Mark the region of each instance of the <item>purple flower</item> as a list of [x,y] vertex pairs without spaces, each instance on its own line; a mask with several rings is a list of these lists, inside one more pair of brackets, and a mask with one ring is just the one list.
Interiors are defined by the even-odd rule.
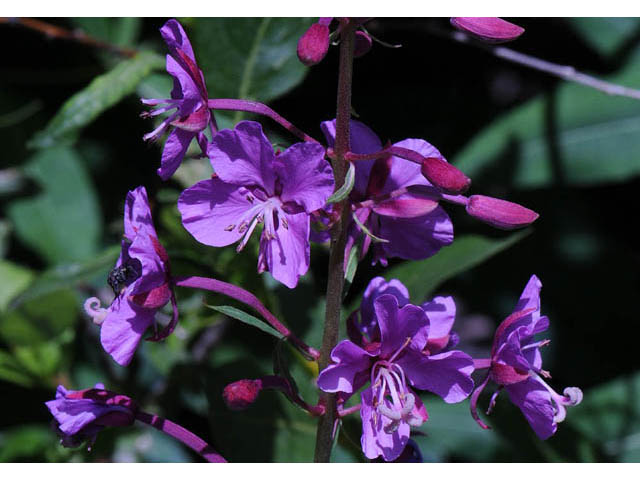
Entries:
[[483,41],[490,43],[504,43],[514,40],[524,33],[524,29],[516,25],[496,17],[452,17],[450,21],[452,25],[459,30],[463,31]]
[[[453,226],[447,214],[438,204],[441,195],[422,174],[420,165],[392,156],[375,160],[364,160],[355,162],[355,185],[350,195],[354,216],[377,240],[370,235],[364,235],[361,255],[363,258],[374,241],[374,261],[386,265],[388,256],[415,260],[428,258],[453,241]],[[362,154],[373,153],[382,150],[382,145],[377,135],[361,122],[350,120],[350,148],[353,153]],[[407,139],[393,145],[415,151],[426,158],[443,158],[439,151],[422,139]],[[335,143],[335,120],[323,122],[321,126],[330,147]],[[348,252],[364,231],[355,221],[349,225]]]
[[66,390],[62,385],[58,386],[55,400],[47,401],[46,405],[54,418],[54,425],[63,445],[67,447],[76,447],[88,440],[91,446],[95,440],[97,433],[107,426],[126,426],[133,425],[138,408],[134,401],[128,397],[104,389],[104,385],[96,384],[94,388],[77,391]]
[[534,336],[548,329],[549,323],[548,317],[540,315],[540,300],[539,295],[542,284],[534,274],[526,286],[513,313],[502,322],[496,331],[492,347],[489,371],[483,383],[474,391],[471,403],[471,411],[474,418],[483,428],[488,428],[479,418],[476,409],[477,401],[480,394],[490,379],[500,386],[491,399],[488,414],[495,403],[498,393],[504,388],[507,392],[511,401],[520,409],[535,432],[541,439],[546,439],[555,433],[559,422],[563,421],[566,415],[566,407],[579,404],[582,399],[582,391],[576,387],[565,388],[564,395],[557,394],[542,377],[550,377],[549,373],[542,369],[541,347],[549,343],[549,340],[535,341]]
[[213,120],[208,107],[208,97],[203,74],[197,65],[192,47],[186,34],[178,21],[171,19],[159,30],[169,49],[169,53],[166,58],[166,69],[174,78],[174,85],[170,99],[141,99],[144,104],[158,107],[151,111],[143,113],[142,117],[150,117],[174,110],[157,128],[143,137],[144,140],[156,140],[169,126],[174,127],[168,137],[163,150],[160,167],[157,174],[164,180],[170,178],[179,166],[192,140],[196,137],[204,155],[206,153],[207,139],[203,132],[208,125],[212,128],[211,132],[213,136]]
[[310,254],[309,235],[309,215],[322,207],[333,191],[334,183],[330,165],[324,158],[324,148],[316,143],[298,143],[276,156],[259,123],[245,121],[239,123],[234,130],[222,130],[214,138],[207,152],[216,174],[211,179],[202,181],[181,193],[178,204],[184,226],[200,243],[218,247],[229,245],[239,241],[238,251],[243,249],[258,224],[263,224],[258,261],[258,272],[269,271],[276,279],[290,288],[294,288],[300,276],[308,271]]
[[[424,304],[433,311],[433,327],[430,315],[423,308],[409,304],[404,286],[396,280],[388,283],[379,278],[372,281],[361,306],[362,324],[371,336],[359,344],[347,339],[341,342],[332,351],[331,358],[334,363],[321,372],[317,381],[319,388],[327,392],[342,392],[341,400],[345,400],[370,381],[370,385],[361,392],[363,432],[361,442],[365,455],[371,459],[382,455],[385,461],[392,461],[402,453],[409,439],[410,427],[421,425],[429,416],[414,389],[427,390],[440,396],[448,403],[461,402],[472,390],[473,360],[463,352],[446,350],[433,345],[435,351],[428,350],[433,330],[438,340],[444,331],[449,332],[450,326],[447,302],[436,301]],[[373,311],[368,311],[372,299]]]
[[[109,275],[108,281],[116,296],[108,309],[100,308],[100,301],[94,297],[85,300],[85,310],[101,328],[101,342],[104,349],[121,365],[127,365],[131,360],[134,352],[147,328],[153,324],[156,312],[171,299],[169,260],[165,250],[159,242],[152,220],[145,187],[139,187],[128,193],[125,201],[124,234],[121,253],[114,268]],[[162,333],[156,335],[152,340],[159,340],[171,333],[177,321],[177,310],[174,303],[174,316],[171,322]]]

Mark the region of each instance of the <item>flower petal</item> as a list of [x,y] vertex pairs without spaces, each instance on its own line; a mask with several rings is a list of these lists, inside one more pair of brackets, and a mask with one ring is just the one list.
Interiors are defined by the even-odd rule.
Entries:
[[253,186],[260,186],[268,196],[275,196],[275,182],[276,176],[274,168],[275,155],[271,144],[264,134],[261,126],[258,122],[248,121],[243,121],[238,123],[233,130],[226,129],[218,132],[209,145],[207,153],[216,174],[225,182],[248,187]]
[[393,461],[402,453],[409,439],[410,433],[410,426],[405,422],[401,421],[396,430],[391,433],[386,433],[385,428],[391,424],[391,420],[385,416],[378,413],[373,406],[373,395],[371,387],[362,391],[361,396],[362,405],[360,411],[363,428],[363,433],[361,439],[361,445],[364,453],[367,458],[372,459],[382,455],[385,461]]
[[422,304],[422,308],[426,312],[430,322],[429,337],[427,344],[427,348],[431,354],[437,353],[448,345],[450,338],[450,333],[455,319],[456,309],[455,303],[452,297],[443,297],[439,296],[434,298],[432,301]]
[[381,334],[381,346],[380,355],[384,358],[388,358],[401,348],[407,340],[411,339],[410,348],[420,351],[425,347],[428,337],[429,325],[427,317],[423,310],[419,307],[409,304],[400,308],[396,296],[385,294],[378,297],[374,302],[374,308]]
[[170,49],[180,49],[186,53],[191,59],[195,61],[194,53],[190,42],[181,24],[176,19],[170,19],[161,27],[160,32],[165,42],[166,42]]
[[545,387],[530,376],[527,380],[509,385],[505,386],[512,403],[519,407],[530,425],[541,440],[547,439],[556,432],[557,426],[554,420],[555,413],[550,394]]
[[412,386],[422,390],[428,390],[440,396],[448,403],[456,403],[465,399],[472,392],[474,383],[470,376],[474,370],[473,359],[462,351],[451,351],[428,356],[414,350],[409,350],[395,362],[402,367]]
[[364,293],[360,309],[360,315],[359,330],[370,337],[370,339],[375,338],[378,325],[374,308],[374,301],[380,296],[384,294],[390,294],[396,297],[398,301],[398,305],[401,307],[409,303],[409,293],[406,287],[398,279],[393,279],[388,282],[382,277],[375,277],[369,283]]
[[178,200],[178,208],[182,216],[182,222],[185,228],[197,240],[206,245],[219,247],[229,245],[239,240],[244,234],[239,230],[242,222],[249,223],[258,213],[259,201],[244,191],[242,187],[224,182],[217,178],[202,181],[183,191]]
[[331,358],[334,363],[323,370],[319,375],[317,380],[317,384],[320,389],[324,391],[333,393],[338,392],[353,393],[356,389],[356,376],[362,372],[367,372],[371,364],[372,355],[363,349],[348,340],[343,340],[331,351]]
[[145,187],[140,186],[135,189],[128,192],[125,202],[124,225],[124,233],[126,238],[133,243],[139,231],[144,231],[157,237],[155,229],[153,225],[147,194]]
[[[382,191],[389,192],[399,188],[414,185],[431,185],[429,181],[421,174],[421,165],[398,157],[392,157],[392,167],[386,183]],[[434,146],[422,139],[406,139],[392,145],[415,151],[426,158],[433,157],[444,159],[441,154]]]
[[129,287],[131,294],[137,294],[149,291],[166,283],[167,274],[165,265],[156,251],[149,235],[145,234],[138,234],[128,249],[128,255],[132,258],[139,260],[141,265],[141,275]]
[[310,213],[323,207],[334,189],[333,173],[330,164],[324,159],[325,151],[321,144],[306,142],[294,144],[278,156],[275,168],[278,177],[282,184],[282,190],[280,197],[283,203],[294,202],[303,207],[306,212]]

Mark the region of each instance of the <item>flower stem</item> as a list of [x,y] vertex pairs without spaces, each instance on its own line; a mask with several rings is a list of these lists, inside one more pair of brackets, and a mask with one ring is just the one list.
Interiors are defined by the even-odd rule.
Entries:
[[195,451],[209,462],[214,463],[226,463],[227,461],[202,439],[185,428],[159,416],[145,412],[139,411],[136,415],[136,419],[146,424],[150,425],[166,434],[171,436]]
[[251,293],[235,285],[214,279],[202,277],[193,276],[191,277],[177,277],[173,279],[176,286],[208,290],[213,292],[222,294],[239,301],[247,305],[262,315],[263,318],[275,329],[285,337],[308,358],[312,360],[317,360],[320,355],[318,351],[308,345],[298,338],[286,327]]
[[[346,240],[351,213],[347,198],[336,205],[341,214],[341,219],[332,226],[331,233],[329,267],[326,300],[325,323],[319,362],[320,371],[329,364],[331,351],[337,343],[341,313],[342,294],[344,285],[344,263]],[[355,25],[350,19],[341,34],[337,104],[336,127],[336,134],[334,150],[333,170],[336,190],[343,185],[348,167],[345,155],[350,149],[350,122],[353,55],[355,31]],[[326,408],[326,413],[319,420],[316,437],[315,462],[329,462],[333,443],[334,425],[338,417],[335,394],[321,393],[321,400]]]

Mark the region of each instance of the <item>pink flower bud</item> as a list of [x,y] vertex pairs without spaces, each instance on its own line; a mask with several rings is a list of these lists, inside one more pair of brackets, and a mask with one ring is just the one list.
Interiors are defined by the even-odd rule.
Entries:
[[366,33],[362,31],[358,30],[355,33],[354,58],[358,58],[364,55],[371,49],[372,45],[372,38]]
[[239,411],[243,410],[247,408],[256,401],[259,394],[262,388],[262,381],[259,379],[254,380],[246,379],[242,379],[226,386],[223,391],[223,398],[228,408],[232,410]]
[[518,204],[503,200],[481,195],[472,195],[469,199],[466,209],[468,214],[478,219],[495,227],[507,230],[523,227],[533,223],[539,216],[539,214]]
[[495,17],[452,17],[450,21],[454,27],[488,43],[502,43],[514,40],[524,33],[524,28]]
[[299,40],[297,48],[297,54],[299,59],[304,65],[309,66],[315,65],[321,61],[327,53],[329,45],[329,27],[320,23],[316,23],[311,26]]
[[471,181],[465,174],[458,169],[441,158],[433,157],[423,159],[421,169],[422,175],[430,181],[437,188],[447,193],[454,194],[458,194],[463,192],[468,189]]

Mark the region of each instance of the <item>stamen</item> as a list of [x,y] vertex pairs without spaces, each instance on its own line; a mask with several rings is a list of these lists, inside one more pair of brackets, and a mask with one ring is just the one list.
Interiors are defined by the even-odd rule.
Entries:
[[108,313],[107,309],[101,307],[101,303],[99,299],[95,297],[89,297],[84,303],[84,309],[87,314],[92,318],[93,323],[97,325],[101,325],[104,321]]
[[526,346],[521,348],[522,352],[523,351],[533,348],[540,348],[550,344],[550,340],[548,339],[544,339],[544,340],[527,345]]
[[148,133],[143,136],[143,140],[148,141],[148,140],[153,141],[157,140],[158,138],[170,123],[175,120],[178,116],[178,112],[175,113],[163,120],[157,128],[151,132]]
[[388,361],[390,363],[392,363],[402,351],[410,343],[412,339],[411,337],[407,337],[405,341],[401,347],[396,351]]
[[236,249],[237,252],[240,252],[246,245],[258,222],[258,217],[255,217],[252,222],[248,229],[247,233],[246,233]]

